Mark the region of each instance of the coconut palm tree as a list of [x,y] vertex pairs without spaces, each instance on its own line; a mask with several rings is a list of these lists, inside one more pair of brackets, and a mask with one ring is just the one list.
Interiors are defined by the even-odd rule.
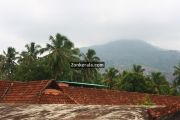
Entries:
[[176,80],[173,80],[173,81],[170,91],[171,89],[171,94],[174,95],[178,95],[178,90],[179,86]]
[[176,95],[180,89],[180,63],[176,66],[174,66],[174,71],[173,76],[174,74],[175,78],[173,82],[173,85],[175,92]]
[[28,64],[32,62],[37,59],[37,55],[40,54],[41,46],[39,45],[37,45],[33,42],[29,43],[31,44],[26,44],[25,47],[26,47],[26,51],[23,51],[21,54],[20,59],[19,57],[19,62],[23,62],[22,61],[27,63]]
[[175,80],[179,86],[180,84],[180,62],[179,65],[175,66],[174,67],[174,71],[173,75],[175,76]]
[[11,47],[8,47],[7,52],[3,51],[5,59],[4,62],[3,68],[2,69],[5,74],[6,78],[7,79],[12,80],[13,78],[16,67],[16,61],[17,57],[15,56],[19,53],[17,52],[16,52],[15,48]]
[[74,44],[65,36],[62,35],[58,33],[54,36],[50,36],[49,39],[51,41],[50,45],[49,43],[47,43],[46,48],[42,49],[41,52],[42,53],[46,51],[49,51],[49,54],[46,56],[49,62],[49,64],[53,73],[54,79],[58,79],[59,76],[65,73],[62,72],[68,71],[66,70],[70,68],[69,64],[70,66],[69,62],[73,61],[78,60],[79,53],[79,49],[75,48],[74,49]]
[[137,73],[142,73],[146,70],[144,69],[143,69],[141,65],[139,65],[133,64],[133,71]]
[[143,74],[140,74],[136,72],[128,72],[124,74],[121,79],[122,79],[121,82],[120,86],[121,90],[123,90],[133,92],[148,92],[147,83],[146,84],[146,79]]
[[0,79],[3,79],[4,77],[3,71],[3,67],[5,63],[5,56],[4,55],[0,55]]
[[168,81],[167,83],[166,79],[164,75],[163,76],[161,72],[152,72],[151,75],[151,79],[153,83],[152,82],[154,90],[154,91],[159,94],[163,93],[163,89],[161,88],[169,86]]
[[112,89],[114,81],[114,80],[118,75],[119,70],[118,72],[118,70],[112,67],[112,68],[107,69],[105,70],[105,74],[106,82],[108,82],[110,90],[111,89]]
[[25,53],[32,57],[34,59],[36,59],[38,54],[40,53],[41,46],[39,45],[37,45],[33,42],[29,43],[31,44],[26,44],[25,46],[27,50],[26,52],[25,50]]
[[[81,70],[83,78],[83,83],[86,79],[86,81],[91,82],[93,81],[91,80],[93,80],[97,77],[98,69],[96,68],[82,68]],[[96,56],[96,54],[95,50],[91,49],[88,49],[87,53],[85,54],[81,53],[80,57],[81,56],[82,57],[82,61],[85,62],[99,62],[100,60],[100,58]]]
[[5,63],[5,56],[4,55],[0,55],[0,68],[2,68],[4,63]]
[[88,49],[87,53],[85,54],[82,53],[81,56],[83,57],[83,61],[88,62],[99,62],[100,60],[100,58],[96,56],[96,54],[95,50],[91,49]]

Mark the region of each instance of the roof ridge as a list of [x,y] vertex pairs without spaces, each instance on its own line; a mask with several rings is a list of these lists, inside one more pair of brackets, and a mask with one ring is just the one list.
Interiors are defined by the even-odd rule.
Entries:
[[9,90],[14,84],[15,83],[10,83],[10,86],[7,87],[2,96],[0,96],[0,100],[2,100]]

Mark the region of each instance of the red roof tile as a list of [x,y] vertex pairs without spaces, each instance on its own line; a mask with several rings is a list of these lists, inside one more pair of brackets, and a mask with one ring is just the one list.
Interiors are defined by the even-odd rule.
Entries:
[[158,105],[167,105],[173,102],[173,103],[179,101],[180,101],[180,97],[170,96],[166,96],[149,94],[133,92],[129,92],[113,90],[101,89],[88,88],[72,87],[61,87],[62,91],[67,95],[69,96],[75,101],[80,104],[95,104],[119,105],[137,105],[142,104],[145,102],[146,98],[146,96],[149,96],[153,103],[157,104]]
[[44,94],[41,96],[39,104],[77,104],[75,102],[66,95],[62,93],[63,94],[58,95],[48,94]]
[[[55,81],[51,80],[43,80],[41,81],[22,82],[6,81],[0,81],[0,102],[3,103],[22,103],[43,104],[84,104],[105,105],[136,105],[143,104],[146,99],[147,95],[156,105],[167,105],[167,107],[163,108],[149,109],[148,112],[151,118],[157,118],[180,111],[180,97],[178,96],[168,96],[149,94],[133,92],[129,92],[113,90],[101,89],[88,88],[72,87],[65,87],[61,86],[59,87],[57,83]],[[176,103],[177,104],[172,104],[172,103]]]
[[5,93],[4,91],[5,96],[1,99],[1,102],[10,103],[38,103],[38,97],[40,96],[41,92],[51,81],[45,80],[41,81],[35,81],[23,83],[21,82],[8,82],[8,84],[9,84],[7,89],[8,89]]
[[165,107],[160,108],[156,108],[148,109],[148,111],[147,111],[150,117],[151,118],[155,120],[163,117],[166,117],[173,114],[179,113],[180,115],[180,102],[176,102],[175,104],[169,105]]
[[[73,103],[71,99],[65,95],[63,93],[57,96],[53,94],[47,95],[44,91],[46,90],[44,89],[52,88],[55,90],[60,91],[60,89],[58,85],[57,85],[55,81],[49,80],[43,80],[41,81],[21,82],[5,81],[0,81],[0,93],[1,97],[0,102],[5,103],[31,103],[35,104],[40,103],[57,103],[61,104],[64,103],[69,104]],[[46,98],[47,97],[49,98]]]

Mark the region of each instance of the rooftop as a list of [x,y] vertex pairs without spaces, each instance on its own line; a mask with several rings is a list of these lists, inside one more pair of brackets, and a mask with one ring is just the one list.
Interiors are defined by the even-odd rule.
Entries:
[[[166,107],[150,109],[148,111],[149,116],[154,119],[157,119],[161,117],[172,114],[179,114],[180,110],[180,96],[171,96],[159,95],[142,93],[113,90],[105,89],[88,88],[73,86],[59,86],[57,82],[53,80],[43,80],[39,81],[24,82],[10,81],[0,81],[0,103],[20,103],[41,104],[71,104],[92,105],[143,105],[146,101],[148,97],[155,105],[165,105]],[[68,83],[72,85],[74,84]]]

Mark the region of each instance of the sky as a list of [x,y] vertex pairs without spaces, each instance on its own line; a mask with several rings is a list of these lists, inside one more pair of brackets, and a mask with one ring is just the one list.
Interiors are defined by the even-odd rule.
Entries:
[[180,0],[0,0],[0,51],[5,50],[8,46],[12,46],[19,50],[23,50],[25,45],[31,42],[35,42],[43,47],[44,47],[47,42],[49,42],[49,36],[59,33],[68,37],[75,45],[75,47],[83,47],[87,46],[103,44],[107,43],[111,41],[127,39],[132,40],[143,40],[156,46],[167,49],[176,50],[180,50]]

